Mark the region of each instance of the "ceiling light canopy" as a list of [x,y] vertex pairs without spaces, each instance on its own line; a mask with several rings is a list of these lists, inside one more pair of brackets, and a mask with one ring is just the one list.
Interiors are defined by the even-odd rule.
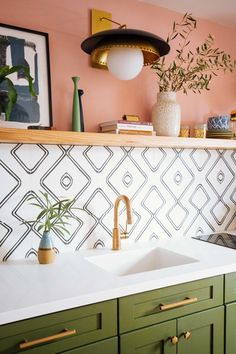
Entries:
[[82,50],[91,56],[92,64],[97,67],[107,69],[117,77],[122,80],[128,80],[133,78],[138,75],[144,65],[151,65],[162,56],[168,54],[170,47],[168,43],[156,35],[145,31],[134,29],[128,29],[121,26],[120,28],[103,31],[94,34],[83,41],[81,45]]

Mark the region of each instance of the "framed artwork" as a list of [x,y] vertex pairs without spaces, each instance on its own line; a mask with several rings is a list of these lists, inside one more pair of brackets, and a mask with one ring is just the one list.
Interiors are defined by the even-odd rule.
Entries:
[[[0,121],[0,127],[5,127],[26,128],[29,126],[52,126],[51,88],[50,77],[49,50],[48,37],[47,33],[26,29],[5,24],[0,24],[0,67],[7,65],[11,67],[18,65],[23,65],[29,68],[31,77],[33,77],[33,85],[36,96],[33,98],[29,91],[28,82],[24,76],[24,71],[11,74],[9,77],[13,83],[17,93],[17,101],[13,106],[9,121]],[[0,85],[0,100],[7,100],[7,84],[3,81]]]

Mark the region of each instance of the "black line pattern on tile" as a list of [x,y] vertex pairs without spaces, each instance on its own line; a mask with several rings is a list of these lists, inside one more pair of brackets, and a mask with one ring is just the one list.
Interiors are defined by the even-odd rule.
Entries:
[[[98,148],[94,146],[89,146],[83,153],[84,156],[92,167],[97,173],[101,172],[109,162],[110,160],[113,156],[114,155],[110,148],[106,146],[103,146],[102,149],[104,149],[104,152],[106,152],[109,154],[103,159],[95,159],[95,160],[89,155]],[[100,167],[97,166],[98,162],[100,166]],[[97,149],[101,149],[102,148],[100,147]]]
[[[209,150],[205,149],[201,150],[197,149],[192,149],[194,150],[190,153],[190,157],[194,164],[198,170],[199,171],[203,171],[204,167],[205,168],[211,157]],[[201,152],[201,159],[197,158],[196,160],[195,155],[196,155],[200,152],[199,151]],[[203,159],[202,153],[203,151],[206,155],[206,157],[207,158]]]
[[19,177],[2,161],[0,159],[0,170],[2,166],[2,170],[3,168],[4,172],[7,172],[8,176],[8,180],[9,182],[9,177],[11,177],[11,179],[15,181],[14,186],[10,190],[5,192],[6,185],[5,187],[4,185],[4,194],[3,198],[1,195],[0,204],[0,208],[4,205],[13,194],[19,189],[21,185],[21,181]]
[[162,163],[165,159],[167,155],[167,154],[163,148],[159,148],[159,151],[162,155],[157,164],[155,161],[155,166],[153,166],[153,162],[151,158],[150,159],[149,154],[156,154],[157,149],[147,148],[145,148],[143,152],[141,154],[144,160],[149,167],[151,171],[155,172],[158,170]]
[[[5,153],[1,155],[0,172],[2,187],[0,193],[0,260],[19,258],[34,258],[36,254],[41,235],[36,229],[37,225],[21,225],[30,207],[27,201],[28,196],[37,193],[39,202],[43,203],[38,190],[47,191],[51,199],[57,201],[62,197],[75,198],[74,207],[83,210],[71,209],[70,213],[77,217],[68,228],[71,234],[62,236],[52,231],[57,252],[72,251],[90,247],[111,247],[113,221],[113,207],[116,197],[120,194],[127,194],[132,201],[133,217],[133,224],[129,226],[129,242],[174,237],[178,235],[188,237],[198,234],[236,228],[236,152],[220,150],[144,148],[124,147],[102,147],[55,145],[31,145],[28,151],[25,145],[0,145]],[[122,202],[119,209],[119,222],[121,230],[125,229],[126,210]]]
[[[26,160],[25,163],[20,156],[18,156],[19,153],[21,148],[25,146],[24,144],[19,144],[14,148],[12,149],[10,153],[25,171],[30,174],[34,173],[37,169],[43,162],[48,155],[49,153],[48,151],[43,145],[39,144],[34,145],[35,147],[36,145],[41,152],[42,150],[42,155],[38,160],[34,161],[34,163],[33,167],[29,167],[28,168]],[[31,157],[31,153],[30,152],[27,154],[27,158]],[[29,149],[30,151],[30,147],[33,145],[29,145]]]
[[2,246],[4,242],[12,232],[13,231],[12,227],[11,227],[5,223],[3,223],[0,219],[0,224],[1,228],[5,229],[6,231],[4,235],[3,233],[3,236],[1,231],[0,238],[1,236],[0,241],[0,247]]

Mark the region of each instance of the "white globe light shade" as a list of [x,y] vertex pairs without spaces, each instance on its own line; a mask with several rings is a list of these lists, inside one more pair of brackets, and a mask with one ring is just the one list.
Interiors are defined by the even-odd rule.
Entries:
[[110,72],[117,78],[121,80],[130,80],[134,78],[141,72],[144,62],[142,51],[140,49],[132,48],[112,48],[108,54],[107,61],[107,65]]

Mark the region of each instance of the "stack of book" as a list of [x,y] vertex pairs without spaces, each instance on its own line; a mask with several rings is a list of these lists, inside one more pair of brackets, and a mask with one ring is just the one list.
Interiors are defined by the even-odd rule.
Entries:
[[100,123],[99,126],[100,132],[104,133],[117,134],[127,134],[148,135],[157,135],[154,131],[153,126],[151,122],[132,121],[126,120],[112,120],[114,121],[103,122],[105,123]]

